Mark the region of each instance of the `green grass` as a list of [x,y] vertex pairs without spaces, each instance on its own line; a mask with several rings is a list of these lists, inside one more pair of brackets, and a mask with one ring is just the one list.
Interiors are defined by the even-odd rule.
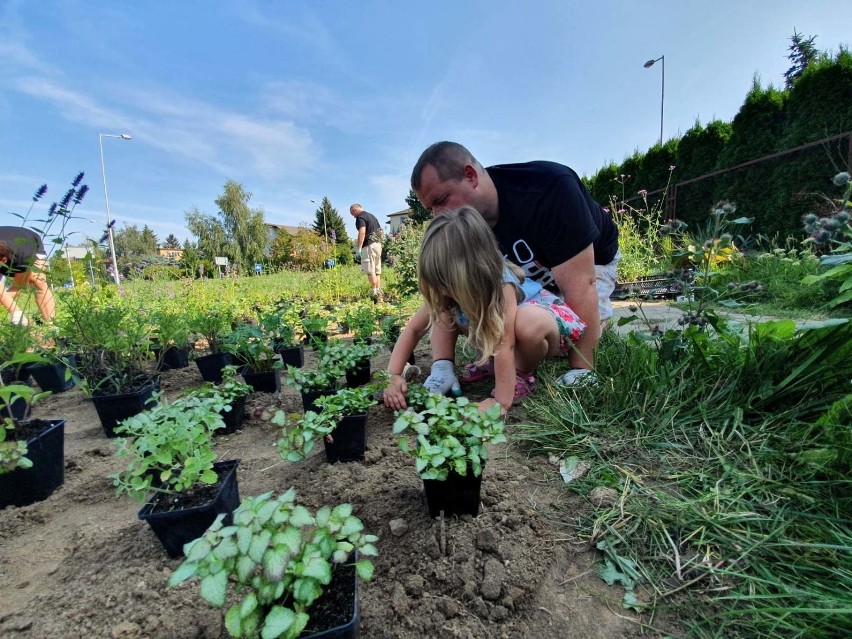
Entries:
[[601,549],[603,562],[629,582],[632,568],[649,587],[640,596],[640,608],[650,613],[669,611],[681,622],[685,635],[699,637],[835,637],[852,632],[852,429],[850,389],[852,334],[849,324],[791,335],[788,323],[752,332],[747,342],[734,338],[715,339],[699,333],[666,349],[609,333],[602,342],[597,360],[600,384],[573,390],[546,383],[554,371],[540,370],[542,386],[525,409],[537,422],[518,427],[517,437],[537,452],[579,457],[592,463],[589,474],[568,486],[584,495],[597,486],[613,487],[621,497],[614,506],[594,508],[575,532]]

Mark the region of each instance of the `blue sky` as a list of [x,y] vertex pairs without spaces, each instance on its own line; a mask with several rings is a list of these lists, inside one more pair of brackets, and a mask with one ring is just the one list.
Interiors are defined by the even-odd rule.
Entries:
[[0,225],[21,223],[7,212],[25,212],[35,189],[45,181],[50,189],[44,206],[61,197],[76,172],[83,170],[91,190],[70,227],[70,242],[101,235],[106,216],[97,134],[128,133],[133,140],[103,139],[111,214],[118,224],[149,225],[162,241],[170,232],[185,240],[184,212],[194,207],[216,214],[214,202],[228,178],[242,183],[271,223],[296,225],[313,222],[314,201],[328,196],[354,233],[348,205],[356,200],[382,219],[405,206],[410,170],[423,148],[446,138],[465,144],[484,165],[540,159],[559,161],[588,176],[606,163],[652,146],[659,138],[661,69],[643,69],[644,61],[665,55],[665,138],[684,133],[697,120],[732,119],[757,73],[765,84],[782,85],[789,37],[795,29],[817,37],[818,48],[835,50],[848,41],[848,3],[815,0],[615,2],[472,0],[395,1],[208,1],[66,2],[0,0]]

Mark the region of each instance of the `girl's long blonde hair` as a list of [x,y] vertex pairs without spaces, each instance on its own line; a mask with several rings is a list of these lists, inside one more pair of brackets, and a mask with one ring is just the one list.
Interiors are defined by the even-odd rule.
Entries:
[[445,311],[453,321],[455,308],[460,308],[470,321],[468,339],[481,354],[480,365],[496,352],[504,332],[503,303],[503,277],[504,261],[492,232],[480,214],[473,207],[463,207],[457,210],[444,213],[432,220],[425,233],[420,247],[418,287],[425,300],[431,324],[435,324]]

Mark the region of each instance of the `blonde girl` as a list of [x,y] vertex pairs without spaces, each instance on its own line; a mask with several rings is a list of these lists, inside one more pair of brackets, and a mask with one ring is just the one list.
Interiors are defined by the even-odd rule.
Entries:
[[[463,382],[495,378],[492,398],[479,403],[483,411],[497,401],[506,412],[513,403],[529,395],[535,387],[534,369],[545,357],[565,354],[582,334],[586,326],[564,303],[532,280],[526,280],[519,268],[503,259],[491,230],[478,212],[470,206],[441,214],[431,222],[423,237],[419,259],[419,288],[425,303],[410,320],[394,348],[389,365],[391,378],[384,397],[385,404],[394,409],[404,408],[407,385],[402,375],[405,363],[419,341],[432,325],[464,333],[479,353],[478,359],[469,368]],[[453,363],[447,359],[433,362],[433,379],[436,368],[448,368],[451,375]]]

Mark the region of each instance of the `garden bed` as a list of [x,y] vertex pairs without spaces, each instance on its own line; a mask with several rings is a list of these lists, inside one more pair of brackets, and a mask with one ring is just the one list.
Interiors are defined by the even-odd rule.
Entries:
[[[607,587],[593,574],[594,553],[581,545],[571,545],[566,527],[585,504],[565,490],[557,470],[543,459],[529,459],[514,447],[497,446],[484,474],[480,515],[474,519],[429,519],[422,486],[411,459],[398,450],[390,430],[394,415],[382,405],[371,410],[364,463],[328,464],[320,447],[301,464],[281,463],[274,446],[278,431],[263,416],[264,408],[283,407],[288,413],[302,410],[299,394],[286,387],[279,397],[261,393],[250,396],[242,431],[220,438],[215,450],[223,458],[242,458],[238,472],[241,496],[296,487],[301,502],[310,507],[349,501],[369,532],[380,535],[374,580],[361,586],[361,637],[567,638],[640,636],[632,614],[620,608],[621,592]],[[36,417],[66,417],[66,483],[43,503],[0,511],[0,569],[3,585],[0,636],[16,639],[66,638],[155,639],[215,639],[226,636],[221,611],[210,608],[199,598],[197,582],[169,590],[165,582],[181,560],[168,558],[148,526],[136,518],[139,505],[128,497],[117,498],[108,475],[123,468],[111,441],[105,438],[93,408],[77,389],[48,398],[35,407]],[[167,397],[202,382],[197,369],[191,367],[163,372],[162,384]],[[387,353],[373,360],[376,370],[386,366]],[[428,362],[428,352],[418,351],[418,361]],[[513,421],[524,416],[515,408]],[[306,366],[314,366],[309,352]]]

